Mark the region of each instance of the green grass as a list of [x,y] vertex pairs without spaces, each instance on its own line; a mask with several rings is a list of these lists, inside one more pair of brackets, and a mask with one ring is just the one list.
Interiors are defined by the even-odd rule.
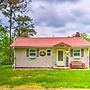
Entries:
[[15,70],[15,71],[10,67],[12,66],[1,66],[0,69],[0,87],[11,88],[90,88],[90,70]]

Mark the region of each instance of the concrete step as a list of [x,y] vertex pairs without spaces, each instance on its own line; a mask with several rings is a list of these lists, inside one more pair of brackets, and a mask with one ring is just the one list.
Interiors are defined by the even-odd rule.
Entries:
[[56,69],[69,69],[71,68],[67,67],[56,66],[52,68]]

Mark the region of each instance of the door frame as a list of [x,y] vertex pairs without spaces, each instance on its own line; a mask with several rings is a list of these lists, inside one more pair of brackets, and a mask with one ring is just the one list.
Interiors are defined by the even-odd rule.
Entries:
[[[59,66],[65,66],[65,49],[57,49],[56,61],[56,65]],[[58,61],[58,51],[63,51],[63,61]]]

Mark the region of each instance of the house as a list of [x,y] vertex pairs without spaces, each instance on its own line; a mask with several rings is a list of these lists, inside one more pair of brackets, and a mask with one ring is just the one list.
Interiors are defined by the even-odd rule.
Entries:
[[37,37],[33,38],[26,38],[20,37],[22,38],[17,38],[11,45],[11,47],[14,47],[14,67],[17,68],[63,68],[61,67],[66,68],[81,68],[85,69],[86,67],[88,70],[89,66],[89,51],[90,43],[84,39],[80,37],[51,37],[35,38]]

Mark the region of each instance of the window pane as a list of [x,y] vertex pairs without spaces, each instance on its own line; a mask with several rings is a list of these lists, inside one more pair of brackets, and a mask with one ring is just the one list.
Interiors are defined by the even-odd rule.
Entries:
[[63,61],[63,51],[58,51],[58,61]]
[[79,50],[74,50],[75,53],[76,51],[76,53],[81,51]]
[[30,52],[35,52],[37,50],[30,50]]
[[51,52],[51,50],[47,50],[47,52]]
[[80,53],[74,53],[74,56],[80,56]]
[[52,53],[47,53],[48,56],[52,55],[50,54]]
[[80,50],[74,50],[74,56],[76,57],[80,57]]
[[35,56],[37,54],[35,53],[30,53],[30,56]]
[[32,49],[31,51],[30,49],[30,55],[31,57],[36,56],[36,50]]
[[47,50],[47,56],[50,56],[51,54],[51,50]]

